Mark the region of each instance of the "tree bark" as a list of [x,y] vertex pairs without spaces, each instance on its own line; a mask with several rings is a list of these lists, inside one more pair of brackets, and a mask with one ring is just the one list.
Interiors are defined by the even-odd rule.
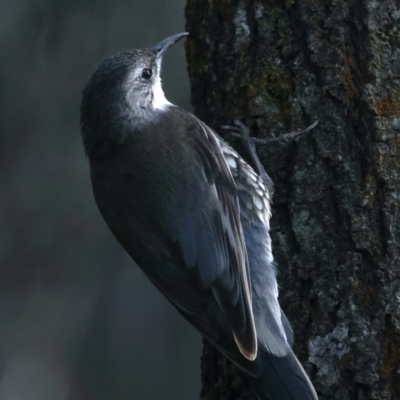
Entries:
[[[321,399],[351,400],[356,399],[400,399],[400,149],[400,36],[399,32],[400,0],[248,0],[188,0],[186,12],[187,28],[191,35],[186,43],[193,104],[196,114],[219,133],[221,125],[232,124],[234,118],[242,117],[254,137],[269,138],[305,127],[317,118],[320,124],[312,133],[298,141],[284,145],[274,144],[259,148],[260,158],[275,184],[271,224],[274,255],[279,267],[280,301],[295,331],[295,351],[310,375]],[[202,360],[202,400],[251,399],[241,373],[206,343]],[[240,143],[232,142],[240,151]]]

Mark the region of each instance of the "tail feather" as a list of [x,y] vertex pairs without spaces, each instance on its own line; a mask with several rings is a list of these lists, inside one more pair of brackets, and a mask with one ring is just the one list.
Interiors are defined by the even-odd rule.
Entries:
[[260,351],[259,353],[263,366],[263,371],[261,375],[257,377],[249,377],[251,383],[256,392],[261,400],[319,400],[316,392],[309,378],[298,360],[292,351],[286,357],[277,357]]

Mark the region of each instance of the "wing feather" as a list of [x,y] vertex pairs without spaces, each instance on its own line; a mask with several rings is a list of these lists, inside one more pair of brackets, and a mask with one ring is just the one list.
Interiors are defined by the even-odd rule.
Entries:
[[[212,130],[197,119],[197,124],[201,131],[198,135],[195,148],[203,165],[206,177],[216,179],[210,182],[210,192],[215,202],[215,208],[212,212],[207,214],[208,220],[204,218],[209,224],[206,229],[199,228],[198,233],[200,237],[208,232],[214,232],[210,237],[213,243],[209,243],[202,249],[214,247],[216,253],[221,258],[206,262],[200,258],[199,263],[200,275],[204,284],[212,286],[213,292],[218,302],[224,311],[232,326],[234,336],[240,350],[244,356],[250,359],[255,359],[257,352],[257,337],[255,329],[251,300],[251,289],[249,267],[246,248],[240,218],[240,210],[234,181],[228,164],[223,154],[218,138]],[[212,169],[217,169],[218,173],[211,173]]]

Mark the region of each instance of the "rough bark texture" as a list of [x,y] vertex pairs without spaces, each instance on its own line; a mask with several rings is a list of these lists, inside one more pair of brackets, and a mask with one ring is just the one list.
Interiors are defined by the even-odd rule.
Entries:
[[[188,31],[192,34],[186,43],[192,90],[192,101],[198,116],[218,131],[222,124],[231,124],[235,117],[241,116],[255,137],[272,137],[303,127],[318,119],[321,123],[313,133],[295,143],[259,148],[259,155],[275,184],[272,224],[273,249],[280,271],[280,301],[292,324],[296,335],[295,351],[309,372],[321,399],[372,399],[389,400],[400,399],[400,217],[400,82],[400,0],[267,0],[259,1],[209,0],[188,0],[186,14]],[[237,399],[247,390],[236,370],[206,344],[202,361],[203,377],[202,400]],[[245,393],[243,399],[253,398]]]

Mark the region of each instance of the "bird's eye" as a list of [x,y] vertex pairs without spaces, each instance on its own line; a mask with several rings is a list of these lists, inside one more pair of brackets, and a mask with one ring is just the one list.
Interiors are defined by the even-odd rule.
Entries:
[[152,70],[148,68],[144,68],[142,71],[141,77],[146,80],[149,80],[152,76]]

